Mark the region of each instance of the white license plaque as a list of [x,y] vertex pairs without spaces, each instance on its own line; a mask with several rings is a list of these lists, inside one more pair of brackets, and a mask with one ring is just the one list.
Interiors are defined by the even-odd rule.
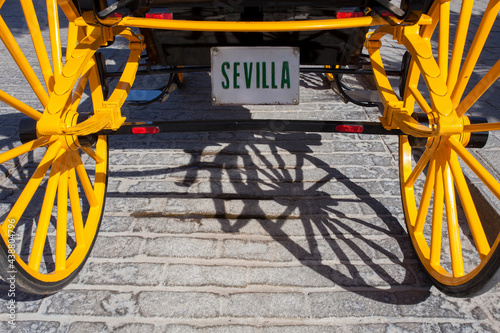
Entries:
[[299,76],[300,58],[299,48],[289,47],[213,47],[211,51],[212,100],[214,105],[294,104],[299,104],[299,88],[300,80]]

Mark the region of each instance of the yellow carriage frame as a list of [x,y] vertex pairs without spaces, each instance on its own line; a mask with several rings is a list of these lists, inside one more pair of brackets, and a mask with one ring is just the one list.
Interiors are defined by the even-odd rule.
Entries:
[[[276,22],[231,22],[166,20],[132,17],[99,19],[92,10],[80,13],[71,0],[47,0],[48,29],[50,34],[52,63],[49,58],[38,21],[33,19],[27,21],[43,77],[43,83],[39,80],[2,17],[0,15],[0,37],[19,67],[41,103],[43,113],[0,90],[0,100],[35,120],[37,138],[0,155],[0,164],[46,145],[48,150],[32,178],[0,227],[0,232],[5,246],[35,191],[50,168],[50,175],[33,246],[28,260],[14,253],[16,269],[23,271],[27,277],[21,287],[30,292],[45,293],[56,291],[69,282],[71,277],[84,263],[95,239],[104,204],[107,161],[107,141],[104,135],[100,135],[94,148],[80,143],[81,136],[118,130],[125,122],[121,109],[133,84],[145,44],[142,36],[133,32],[131,28],[201,31],[244,32],[271,32],[342,29],[361,27],[377,27],[366,38],[365,46],[368,51],[376,84],[384,109],[380,122],[386,130],[400,130],[403,134],[400,141],[401,186],[408,231],[420,261],[434,281],[446,291],[458,295],[474,292],[488,279],[482,275],[492,275],[489,266],[498,266],[500,235],[489,241],[475,207],[459,163],[458,157],[476,174],[496,197],[500,199],[500,184],[466,149],[471,133],[500,130],[500,123],[471,124],[465,113],[500,76],[500,59],[464,99],[463,94],[500,9],[500,0],[490,0],[472,44],[462,65],[463,52],[474,1],[464,0],[452,49],[450,49],[450,0],[435,0],[427,13],[416,13],[419,21],[410,24],[395,17],[382,17],[368,8],[363,17],[339,19]],[[101,83],[94,54],[100,48],[111,42],[117,35],[129,39],[130,54],[118,84],[109,98],[105,100],[100,89]],[[387,78],[380,52],[382,45],[381,38],[389,34],[411,54],[404,96],[398,97]],[[457,192],[463,206],[480,260],[474,269],[469,271],[464,270],[456,208]],[[57,233],[54,271],[45,273],[39,272],[49,221],[57,192]],[[78,121],[77,106],[87,83],[91,87],[94,115],[83,121]],[[451,273],[441,265],[443,210],[445,211],[451,258]],[[74,230],[77,246],[71,253],[66,253],[67,207],[68,196],[72,208]],[[66,55],[62,54],[58,15],[59,6],[69,21]],[[412,162],[412,149],[408,137],[428,138],[423,156],[418,161]],[[95,161],[96,177],[92,186],[78,153],[81,149]],[[77,183],[79,178],[90,207],[86,224],[81,219]],[[420,202],[416,198],[414,185],[426,169],[427,175]],[[25,16],[37,18],[31,0],[21,0]],[[416,106],[427,115],[430,124],[423,124],[412,117]],[[423,235],[431,200],[432,204],[430,240]],[[433,34],[438,34],[438,54],[435,60],[431,43]],[[429,98],[425,98],[419,88],[420,78],[425,82]],[[1,9],[6,0],[0,0]]]

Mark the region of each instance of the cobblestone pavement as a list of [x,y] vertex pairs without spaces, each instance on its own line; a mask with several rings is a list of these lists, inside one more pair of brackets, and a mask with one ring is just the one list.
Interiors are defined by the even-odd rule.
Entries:
[[[395,331],[438,332],[496,332],[500,330],[499,286],[482,296],[459,299],[446,296],[431,286],[418,264],[405,230],[399,191],[397,159],[397,137],[345,134],[287,134],[260,132],[256,133],[180,134],[114,137],[110,139],[109,185],[104,218],[99,236],[89,260],[75,281],[55,295],[40,297],[17,293],[17,332],[149,332],[377,332]],[[342,103],[327,85],[322,75],[302,74],[301,105],[296,107],[211,107],[209,74],[190,74],[185,76],[185,86],[174,93],[166,103],[140,107],[124,107],[128,120],[146,119],[155,120],[241,119],[376,120],[381,112],[376,108],[364,108]],[[17,145],[19,115],[2,103],[0,107],[1,151]],[[0,66],[1,88],[15,95],[34,99],[23,84],[21,74],[6,66]],[[6,207],[20,177],[35,164],[26,156],[22,168],[1,183],[0,206]],[[500,141],[495,136],[481,153],[491,165],[497,165]],[[0,295],[0,331],[6,331],[7,283],[1,283]],[[105,51],[110,69],[115,68],[125,46],[118,43]],[[388,62],[398,67],[402,51],[389,45],[384,51]],[[499,57],[498,29],[486,52],[492,60]],[[487,108],[478,106],[478,115],[488,109],[500,112],[497,94],[488,100]],[[1,13],[11,25],[20,11],[18,5],[9,4],[10,15]],[[21,21],[15,34],[27,45],[31,42]],[[148,87],[160,85],[156,78],[138,78],[137,84]],[[0,60],[8,58],[1,45]]]

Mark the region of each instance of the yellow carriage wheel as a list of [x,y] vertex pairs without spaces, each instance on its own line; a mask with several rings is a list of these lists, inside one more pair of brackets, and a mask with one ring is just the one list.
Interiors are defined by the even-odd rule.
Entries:
[[478,193],[498,207],[500,199],[500,183],[468,146],[470,140],[474,140],[474,131],[490,131],[490,136],[500,129],[500,123],[470,125],[470,108],[480,98],[488,100],[493,90],[498,88],[500,72],[500,60],[483,72],[483,78],[475,85],[469,82],[484,45],[493,39],[491,32],[500,8],[499,0],[491,0],[474,35],[470,36],[469,22],[472,16],[473,0],[463,0],[457,22],[450,22],[456,16],[450,13],[450,1],[435,1],[428,12],[434,24],[420,28],[420,37],[433,40],[438,69],[427,73],[442,79],[442,85],[435,85],[437,79],[422,77],[424,59],[415,57],[419,50],[409,50],[412,54],[405,86],[403,101],[406,109],[425,114],[425,124],[434,129],[451,128],[450,134],[442,134],[429,139],[404,136],[400,137],[400,175],[402,198],[407,227],[413,246],[421,263],[436,286],[446,293],[456,296],[468,296],[484,292],[499,282],[500,250],[500,230],[498,217],[479,207]]
[[[13,10],[0,0],[0,38],[12,57],[12,64],[16,63],[39,101],[37,105],[31,100],[22,101],[0,89],[0,101],[7,104],[30,118],[33,125],[32,138],[12,149],[0,154],[0,163],[18,159],[29,153],[38,164],[33,169],[27,168],[19,171],[20,177],[9,185],[13,199],[2,205],[0,227],[0,275],[5,279],[14,279],[20,289],[26,292],[37,294],[48,294],[58,291],[72,280],[83,266],[89,255],[95,241],[103,214],[108,172],[108,145],[107,136],[92,134],[81,137],[73,135],[55,135],[37,136],[36,126],[42,117],[42,112],[52,100],[66,64],[66,56],[61,52],[65,46],[67,58],[85,35],[85,30],[72,23],[80,16],[72,1],[47,0],[45,8],[37,8],[31,0],[21,0],[21,4],[36,55],[36,61],[28,60],[22,35],[13,34],[8,23],[14,20],[1,17]],[[87,119],[89,115],[83,115],[80,109],[90,110],[102,107],[103,97],[96,58],[90,55],[78,80],[66,87],[70,92],[68,100],[61,99],[61,124],[69,128]],[[63,22],[69,22],[66,44],[61,34],[58,3],[67,17]],[[88,98],[84,99],[86,86],[90,88]],[[32,68],[39,68],[38,74]],[[27,130],[21,127],[20,132]]]

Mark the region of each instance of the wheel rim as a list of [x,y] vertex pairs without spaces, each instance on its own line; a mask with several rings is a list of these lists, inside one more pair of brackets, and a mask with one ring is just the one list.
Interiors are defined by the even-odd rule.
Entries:
[[[468,111],[474,104],[500,76],[500,61],[496,62],[477,85],[467,85],[500,8],[500,1],[491,1],[483,16],[481,24],[469,48],[466,41],[473,1],[463,1],[452,47],[449,47],[450,37],[450,3],[435,1],[429,12],[434,24],[421,28],[420,35],[425,38],[437,38],[437,64],[447,89],[445,97],[451,99],[452,110],[446,116],[435,101],[428,103],[432,88],[426,78],[427,90],[421,88],[421,68],[413,58],[410,63],[403,101],[406,109],[427,113],[430,127],[449,126],[452,121],[455,126],[463,127],[462,133],[436,136],[428,140],[426,146],[421,148],[413,147],[407,135],[400,138],[400,162],[402,199],[409,233],[420,260],[429,274],[439,283],[446,286],[469,286],[475,283],[485,283],[490,274],[492,258],[499,255],[497,250],[500,239],[499,227],[490,227],[491,221],[480,214],[464,174],[476,174],[481,183],[480,187],[487,187],[494,200],[500,200],[500,184],[466,148],[472,130],[479,130],[479,126],[469,124]],[[499,123],[481,125],[484,130],[495,131],[500,129]],[[466,88],[472,90],[465,95]]]
[[[88,256],[94,242],[103,212],[107,181],[108,153],[107,137],[94,135],[92,145],[75,135],[54,135],[40,137],[8,151],[0,155],[0,164],[29,153],[35,156],[46,152],[27,182],[19,184],[15,191],[16,200],[11,206],[1,212],[3,219],[0,228],[0,232],[3,243],[2,249],[10,249],[15,258],[15,267],[31,281],[51,284],[63,281],[79,269]],[[45,109],[55,95],[54,88],[62,74],[66,56],[62,53],[57,0],[47,0],[47,14],[43,18],[38,15],[31,0],[22,0],[21,2],[36,54],[36,64],[40,66],[41,75],[36,75],[25,55],[0,13],[0,37],[37,97],[39,104],[33,107],[4,91],[0,91],[0,100],[38,122],[43,115],[36,108]],[[97,109],[102,107],[104,101],[96,62],[93,56],[88,62],[78,81],[71,86],[70,102],[62,105],[61,121],[70,127],[79,123],[77,110],[80,104],[86,86],[90,87],[90,108]],[[72,23],[79,15],[71,1],[61,2],[61,8],[69,21],[66,55],[70,55],[84,35],[84,29]],[[46,22],[50,42],[45,45],[38,19]],[[3,4],[0,0],[0,10]]]

